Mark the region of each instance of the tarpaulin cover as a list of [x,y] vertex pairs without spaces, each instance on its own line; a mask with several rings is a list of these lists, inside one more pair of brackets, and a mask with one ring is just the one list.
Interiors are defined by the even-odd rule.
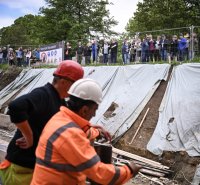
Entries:
[[[124,66],[118,67],[116,72],[112,73],[114,75],[110,75],[111,79],[107,79],[106,83],[102,84],[104,88],[103,95],[103,101],[100,105],[95,117],[91,121],[92,123],[104,126],[115,138],[119,137],[123,134],[130,128],[134,121],[135,114],[134,114],[137,108],[144,100],[146,96],[150,93],[157,82],[161,80],[166,79],[170,65],[166,64],[162,65],[142,65]],[[99,76],[95,77],[94,78],[95,72],[89,76],[99,81]],[[105,69],[98,69],[103,72]]]
[[[151,65],[147,64],[145,65],[114,66],[84,67],[85,77],[94,79],[98,81],[101,86],[103,90],[103,101],[100,105],[95,117],[90,121],[94,124],[102,125],[116,138],[123,134],[130,128],[134,121],[142,110],[137,108],[142,104],[146,104],[151,97],[150,95],[157,88],[160,81],[162,80],[166,80],[168,73],[170,65],[168,64],[161,64]],[[37,69],[36,71],[33,69],[25,72],[25,74],[21,75],[20,80],[17,80],[3,90],[3,93],[0,92],[0,100],[1,98],[1,94],[9,96],[10,92],[15,91],[15,87],[19,92],[19,86],[23,87],[23,91],[22,91],[17,95],[20,96],[29,92],[35,88],[43,85],[47,83],[52,81],[53,77],[52,76],[54,69]],[[6,103],[2,101],[1,104]]]
[[[28,70],[23,70],[17,78],[11,83],[3,89],[0,92],[0,108],[2,108],[2,105],[6,102],[11,98],[22,91],[26,86],[28,84],[38,76],[45,70],[43,69],[30,69]],[[26,89],[28,89],[27,87]]]
[[147,147],[148,150],[157,155],[161,155],[164,150],[169,151],[185,151],[191,156],[200,156],[200,64],[184,64],[176,67],[174,69],[164,97],[160,107],[159,117],[157,125],[153,135],[148,144]]

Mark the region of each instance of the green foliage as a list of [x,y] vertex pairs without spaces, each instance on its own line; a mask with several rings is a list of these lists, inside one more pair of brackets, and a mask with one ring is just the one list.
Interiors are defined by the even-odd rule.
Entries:
[[0,64],[0,69],[4,71],[6,71],[9,67],[9,65],[7,64]]
[[41,8],[40,11],[45,17],[45,25],[46,29],[42,31],[46,40],[51,40],[51,42],[55,42],[59,40],[81,40],[101,34],[104,35],[114,33],[109,29],[113,26],[116,25],[116,21],[109,17],[109,11],[105,9],[109,2],[105,0],[67,0],[69,1],[63,0],[46,0],[46,2],[49,6],[46,8]]
[[9,44],[14,45],[40,45],[57,42],[63,40],[82,40],[98,36],[104,36],[114,34],[116,33],[111,30],[111,28],[118,23],[114,19],[109,16],[109,11],[105,8],[109,4],[108,0],[46,0],[47,6],[40,8],[40,15],[35,16],[33,15],[26,15],[15,20],[14,24],[6,28],[0,29],[1,39],[0,45],[5,45]]
[[40,41],[39,36],[39,29],[41,22],[42,17],[40,16],[36,16],[29,14],[30,15],[26,15],[15,20],[14,24],[8,27],[1,29],[1,35],[2,33],[1,41],[1,45],[5,45],[9,44],[12,46],[31,45],[39,45]]
[[200,3],[199,0],[172,0],[174,1],[166,0],[143,0],[143,2],[139,2],[137,10],[134,14],[134,15],[129,21],[126,28],[130,35],[132,35],[139,31],[141,32],[145,31],[158,30],[166,28],[171,28],[188,27],[192,25],[200,25],[200,15],[199,11],[200,7]]

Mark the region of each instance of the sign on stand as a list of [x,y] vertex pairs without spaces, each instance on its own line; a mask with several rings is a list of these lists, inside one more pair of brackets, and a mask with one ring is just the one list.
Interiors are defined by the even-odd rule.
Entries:
[[65,42],[58,42],[56,43],[47,45],[40,47],[39,52],[40,50],[40,61],[45,64],[54,65],[58,65],[63,59],[64,43]]

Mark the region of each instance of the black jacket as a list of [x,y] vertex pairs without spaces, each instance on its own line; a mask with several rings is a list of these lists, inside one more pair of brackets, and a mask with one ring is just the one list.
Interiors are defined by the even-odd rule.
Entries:
[[110,47],[111,53],[117,53],[118,51],[118,43],[116,41],[115,43],[111,43]]
[[92,48],[91,46],[85,46],[84,49],[84,56],[91,56]]
[[178,41],[177,40],[173,41],[173,39],[170,43],[170,52],[177,53],[178,51]]
[[45,125],[52,116],[59,111],[60,106],[65,104],[64,100],[60,99],[59,95],[55,88],[49,83],[44,86],[35,89],[30,93],[22,96],[13,101],[9,105],[9,109],[8,113],[10,116],[12,122],[16,124],[26,120],[28,121],[33,132],[33,136],[34,140],[33,142],[33,146],[28,149],[22,149],[15,145],[16,140],[22,137],[21,132],[17,129],[16,133],[9,144],[7,151],[6,159],[13,163],[21,166],[30,168],[34,168],[35,162],[35,151],[42,131]]

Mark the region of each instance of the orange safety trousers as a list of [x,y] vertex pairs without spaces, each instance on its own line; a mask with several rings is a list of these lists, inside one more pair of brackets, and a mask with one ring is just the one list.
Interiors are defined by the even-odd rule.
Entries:
[[98,183],[105,185],[109,184],[114,185],[114,184],[118,185],[127,182],[132,176],[130,171],[127,166],[117,167],[111,164],[105,164],[101,162],[99,157],[94,149],[90,144],[90,141],[87,137],[85,128],[90,128],[90,123],[65,107],[61,107],[61,110],[51,118],[51,119],[46,125],[40,138],[38,146],[36,150],[36,163],[35,167],[32,181],[31,185],[85,185],[86,177]]

